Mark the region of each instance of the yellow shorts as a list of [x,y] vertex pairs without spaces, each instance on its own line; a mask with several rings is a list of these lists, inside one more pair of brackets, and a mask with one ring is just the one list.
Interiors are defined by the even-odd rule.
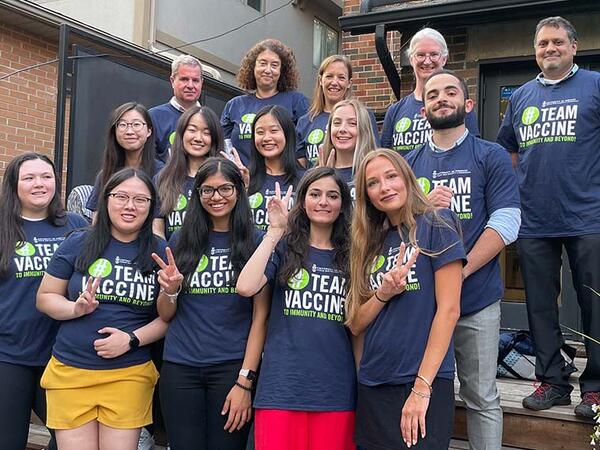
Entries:
[[46,390],[47,408],[47,426],[52,429],[73,429],[94,420],[112,428],[123,429],[138,428],[152,423],[152,400],[154,388],[158,379],[158,373],[152,361],[142,364],[124,368],[104,370],[91,370],[77,368],[63,364],[52,356],[41,378],[41,386]]

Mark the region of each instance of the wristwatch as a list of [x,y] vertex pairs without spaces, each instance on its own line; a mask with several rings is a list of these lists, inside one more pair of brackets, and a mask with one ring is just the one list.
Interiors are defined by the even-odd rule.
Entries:
[[140,342],[138,338],[135,334],[134,332],[130,332],[129,335],[130,338],[129,342],[130,350],[134,350],[138,348],[140,344]]
[[248,380],[252,382],[256,381],[257,377],[257,373],[255,371],[248,369],[242,369],[239,371],[239,375],[244,377],[248,379]]

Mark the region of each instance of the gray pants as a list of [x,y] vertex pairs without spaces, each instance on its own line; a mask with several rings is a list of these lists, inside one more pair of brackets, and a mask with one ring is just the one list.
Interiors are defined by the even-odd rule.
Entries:
[[454,341],[457,372],[460,383],[459,395],[466,405],[467,409],[467,423],[469,446],[471,450],[501,450],[503,419],[499,395],[496,384],[496,377],[500,319],[500,300],[478,312],[461,318],[456,325],[454,336]]

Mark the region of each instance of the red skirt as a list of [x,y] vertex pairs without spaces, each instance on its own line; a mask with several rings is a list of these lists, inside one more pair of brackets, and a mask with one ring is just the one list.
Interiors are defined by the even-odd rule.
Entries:
[[329,412],[314,412],[264,409],[255,409],[255,450],[355,450],[356,446],[353,440],[355,417],[355,411]]

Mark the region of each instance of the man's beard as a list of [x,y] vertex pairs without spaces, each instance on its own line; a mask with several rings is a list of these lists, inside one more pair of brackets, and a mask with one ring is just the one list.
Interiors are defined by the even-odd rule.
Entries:
[[466,112],[464,106],[465,105],[461,105],[451,114],[445,116],[439,117],[434,116],[432,111],[426,111],[426,117],[432,129],[437,130],[448,129],[455,128],[465,123]]

